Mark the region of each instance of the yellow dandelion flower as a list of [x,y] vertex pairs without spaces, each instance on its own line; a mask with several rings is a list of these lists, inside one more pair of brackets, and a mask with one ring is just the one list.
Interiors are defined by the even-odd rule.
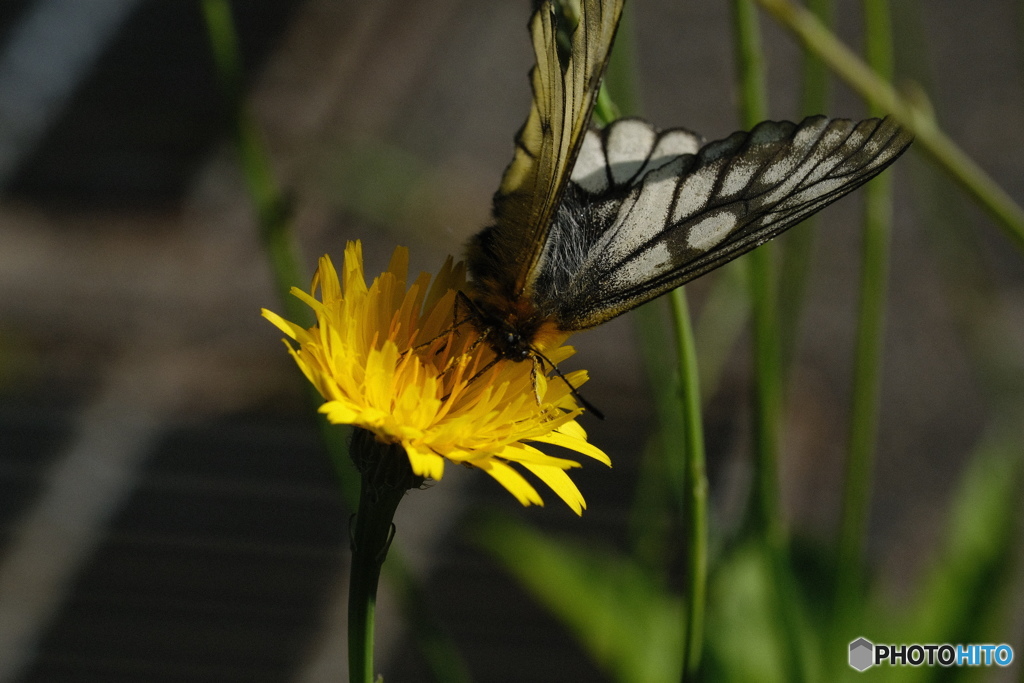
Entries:
[[[286,344],[299,367],[326,400],[320,409],[331,423],[353,425],[373,433],[378,442],[402,445],[415,475],[441,480],[446,460],[484,470],[524,504],[543,504],[542,498],[516,467],[530,471],[580,515],[586,501],[565,471],[580,465],[577,461],[546,455],[531,444],[548,444],[570,449],[610,465],[607,455],[589,442],[576,420],[581,412],[566,381],[552,381],[529,362],[499,361],[470,324],[455,325],[457,293],[465,284],[465,267],[448,259],[432,283],[425,272],[407,287],[408,250],[396,248],[387,271],[366,286],[360,242],[348,243],[340,276],[327,256],[322,257],[309,294],[293,287],[292,293],[313,308],[318,324],[307,330],[265,309],[263,315],[299,345]],[[541,351],[557,364],[575,353],[561,338]],[[565,379],[575,387],[586,381],[586,371],[568,372]]]

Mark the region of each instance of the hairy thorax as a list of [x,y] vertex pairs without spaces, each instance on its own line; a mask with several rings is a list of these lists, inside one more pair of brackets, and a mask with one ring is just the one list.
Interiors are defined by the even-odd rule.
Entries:
[[474,309],[474,324],[485,340],[500,357],[518,362],[529,359],[537,353],[560,344],[569,336],[560,330],[554,322],[543,315],[528,297],[520,296],[509,296],[489,288],[485,281],[470,285],[471,299]]

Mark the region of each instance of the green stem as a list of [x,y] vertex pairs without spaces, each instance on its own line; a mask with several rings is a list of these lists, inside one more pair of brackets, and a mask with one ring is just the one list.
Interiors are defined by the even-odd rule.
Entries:
[[755,0],[802,41],[807,49],[818,55],[855,90],[880,111],[887,112],[915,133],[916,139],[915,146],[925,152],[942,168],[998,222],[1018,248],[1024,251],[1024,210],[940,129],[928,108],[899,95],[887,81],[878,75],[838,39],[810,12],[789,0]]
[[350,573],[348,615],[349,683],[373,683],[374,620],[378,583],[382,567],[393,537],[393,518],[399,504],[407,491],[422,484],[423,479],[413,474],[407,455],[400,445],[379,443],[373,434],[363,429],[355,429],[350,447],[352,458],[361,474],[360,500],[351,534],[352,559]]
[[[835,646],[847,641],[843,629],[852,626],[853,613],[858,604],[863,577],[863,550],[870,505],[872,472],[878,425],[879,401],[891,224],[892,220],[891,175],[885,174],[865,187],[866,206],[850,432],[836,570]],[[864,0],[866,52],[870,66],[883,77],[891,79],[893,70],[892,31],[887,0]]]
[[[746,258],[749,270],[749,290],[752,306],[755,377],[754,397],[755,465],[756,470],[751,511],[754,526],[775,539],[782,532],[777,495],[778,484],[777,447],[781,397],[777,348],[778,334],[776,310],[777,302],[774,283],[771,243],[753,251]],[[756,11],[751,0],[733,0],[736,28],[737,61],[741,94],[740,101],[742,124],[749,129],[766,117],[767,97],[765,92],[760,40]]]
[[[812,53],[802,52],[803,74],[801,104],[804,115],[813,115],[823,113],[826,109],[829,101],[830,89],[830,75],[826,64],[818,57]],[[826,26],[831,26],[835,12],[834,0],[808,0],[806,8]]]
[[751,0],[733,0],[732,4],[734,24],[738,82],[740,89],[739,105],[742,125],[751,128],[767,117],[768,99],[765,83],[765,68],[757,12]]
[[[799,331],[815,239],[817,221],[815,216],[805,220],[801,226],[789,232],[780,240],[782,259],[779,275],[779,323],[781,332],[780,345],[782,356],[782,376],[787,377],[798,347]],[[829,92],[829,69],[819,58],[807,51],[802,51],[803,65],[801,104],[802,114],[808,116],[828,112]],[[831,25],[834,12],[833,0],[809,0],[806,7],[826,25]]]
[[684,288],[680,287],[670,294],[677,339],[677,352],[680,371],[685,440],[685,484],[682,503],[684,531],[688,539],[686,604],[687,614],[685,626],[683,681],[690,680],[696,677],[700,665],[703,641],[708,568],[708,530],[707,507],[708,487],[706,473],[699,375],[693,331]]
[[374,619],[378,582],[384,558],[391,540],[393,516],[402,497],[402,493],[384,498],[375,498],[368,494],[364,485],[352,535],[352,559],[349,589],[348,628],[349,650],[349,683],[373,683]]
[[[795,589],[792,583],[787,536],[782,521],[779,501],[778,448],[782,398],[777,301],[771,244],[758,248],[745,257],[749,265],[755,371],[754,419],[755,469],[749,520],[752,531],[761,533],[773,575],[773,606],[780,620],[785,680],[799,682],[806,679]],[[737,67],[740,86],[740,106],[743,126],[750,128],[767,117],[767,101],[762,53],[757,13],[752,0],[733,0]]]

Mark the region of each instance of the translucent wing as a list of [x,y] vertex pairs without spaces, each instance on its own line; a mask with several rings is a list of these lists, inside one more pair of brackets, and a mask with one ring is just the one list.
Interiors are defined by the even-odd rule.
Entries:
[[533,100],[528,119],[517,136],[515,154],[494,197],[494,225],[477,235],[470,244],[469,265],[478,288],[510,300],[518,298],[530,285],[536,274],[535,267],[554,213],[567,183],[590,117],[621,12],[622,0],[580,0],[578,6],[579,21],[569,37],[569,49],[565,56],[560,56],[556,37],[558,16],[554,2],[543,2],[531,19],[530,28],[536,63],[531,73]]
[[788,122],[763,122],[748,133],[741,132],[699,148],[699,138],[686,130],[658,132],[642,120],[628,119],[616,122],[601,132],[589,131],[544,249],[534,295],[538,307],[565,331],[589,329],[719,266],[761,244],[869,180],[895,160],[911,144],[912,136],[889,119],[857,122],[809,117],[798,125]]

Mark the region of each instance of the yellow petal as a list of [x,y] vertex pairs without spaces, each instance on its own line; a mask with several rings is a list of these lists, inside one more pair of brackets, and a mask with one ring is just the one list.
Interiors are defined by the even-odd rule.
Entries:
[[296,339],[299,334],[305,333],[306,330],[300,326],[284,319],[275,313],[265,308],[261,310],[261,315],[277,327],[291,338]]
[[[396,250],[387,270],[367,285],[359,242],[348,243],[341,270],[336,270],[329,257],[323,256],[308,293],[294,288],[293,293],[313,310],[317,323],[308,330],[266,310],[262,315],[290,338],[284,343],[298,366],[326,401],[320,409],[331,423],[350,424],[371,431],[382,441],[403,444],[415,473],[440,480],[447,460],[467,463],[487,472],[525,505],[543,503],[533,485],[514,466],[517,462],[534,472],[578,513],[583,509],[583,500],[564,472],[580,465],[573,459],[549,456],[534,446],[549,443],[609,463],[606,454],[586,441],[586,434],[575,420],[581,412],[569,385],[554,376],[546,365],[498,360],[468,319],[458,289],[465,285],[465,266],[448,260],[433,281],[424,273],[408,284],[408,251]],[[537,340],[550,360],[558,363],[574,353],[559,335],[550,335]],[[582,370],[565,375],[574,387],[587,379]]]
[[407,442],[404,446],[409,457],[411,468],[416,475],[439,481],[442,479],[444,471],[444,458],[434,453],[427,450],[417,448]]
[[603,451],[587,441],[559,432],[551,432],[547,434],[529,438],[532,441],[551,444],[573,450],[593,458],[611,467],[611,460]]
[[565,470],[580,467],[580,463],[572,460],[550,456],[526,444],[514,443],[497,452],[496,456],[508,461],[524,463],[528,463],[559,468]]
[[537,476],[569,506],[577,515],[581,515],[586,506],[585,500],[578,488],[565,471],[561,468],[524,462],[523,466]]
[[334,424],[353,424],[357,422],[361,413],[354,407],[341,401],[336,400],[327,402],[320,406],[319,411],[325,415],[328,421]]
[[491,459],[480,462],[472,462],[474,466],[486,472],[511,493],[522,505],[527,506],[532,504],[543,506],[543,500],[539,495],[534,487],[527,482],[522,476],[511,467],[495,459]]

